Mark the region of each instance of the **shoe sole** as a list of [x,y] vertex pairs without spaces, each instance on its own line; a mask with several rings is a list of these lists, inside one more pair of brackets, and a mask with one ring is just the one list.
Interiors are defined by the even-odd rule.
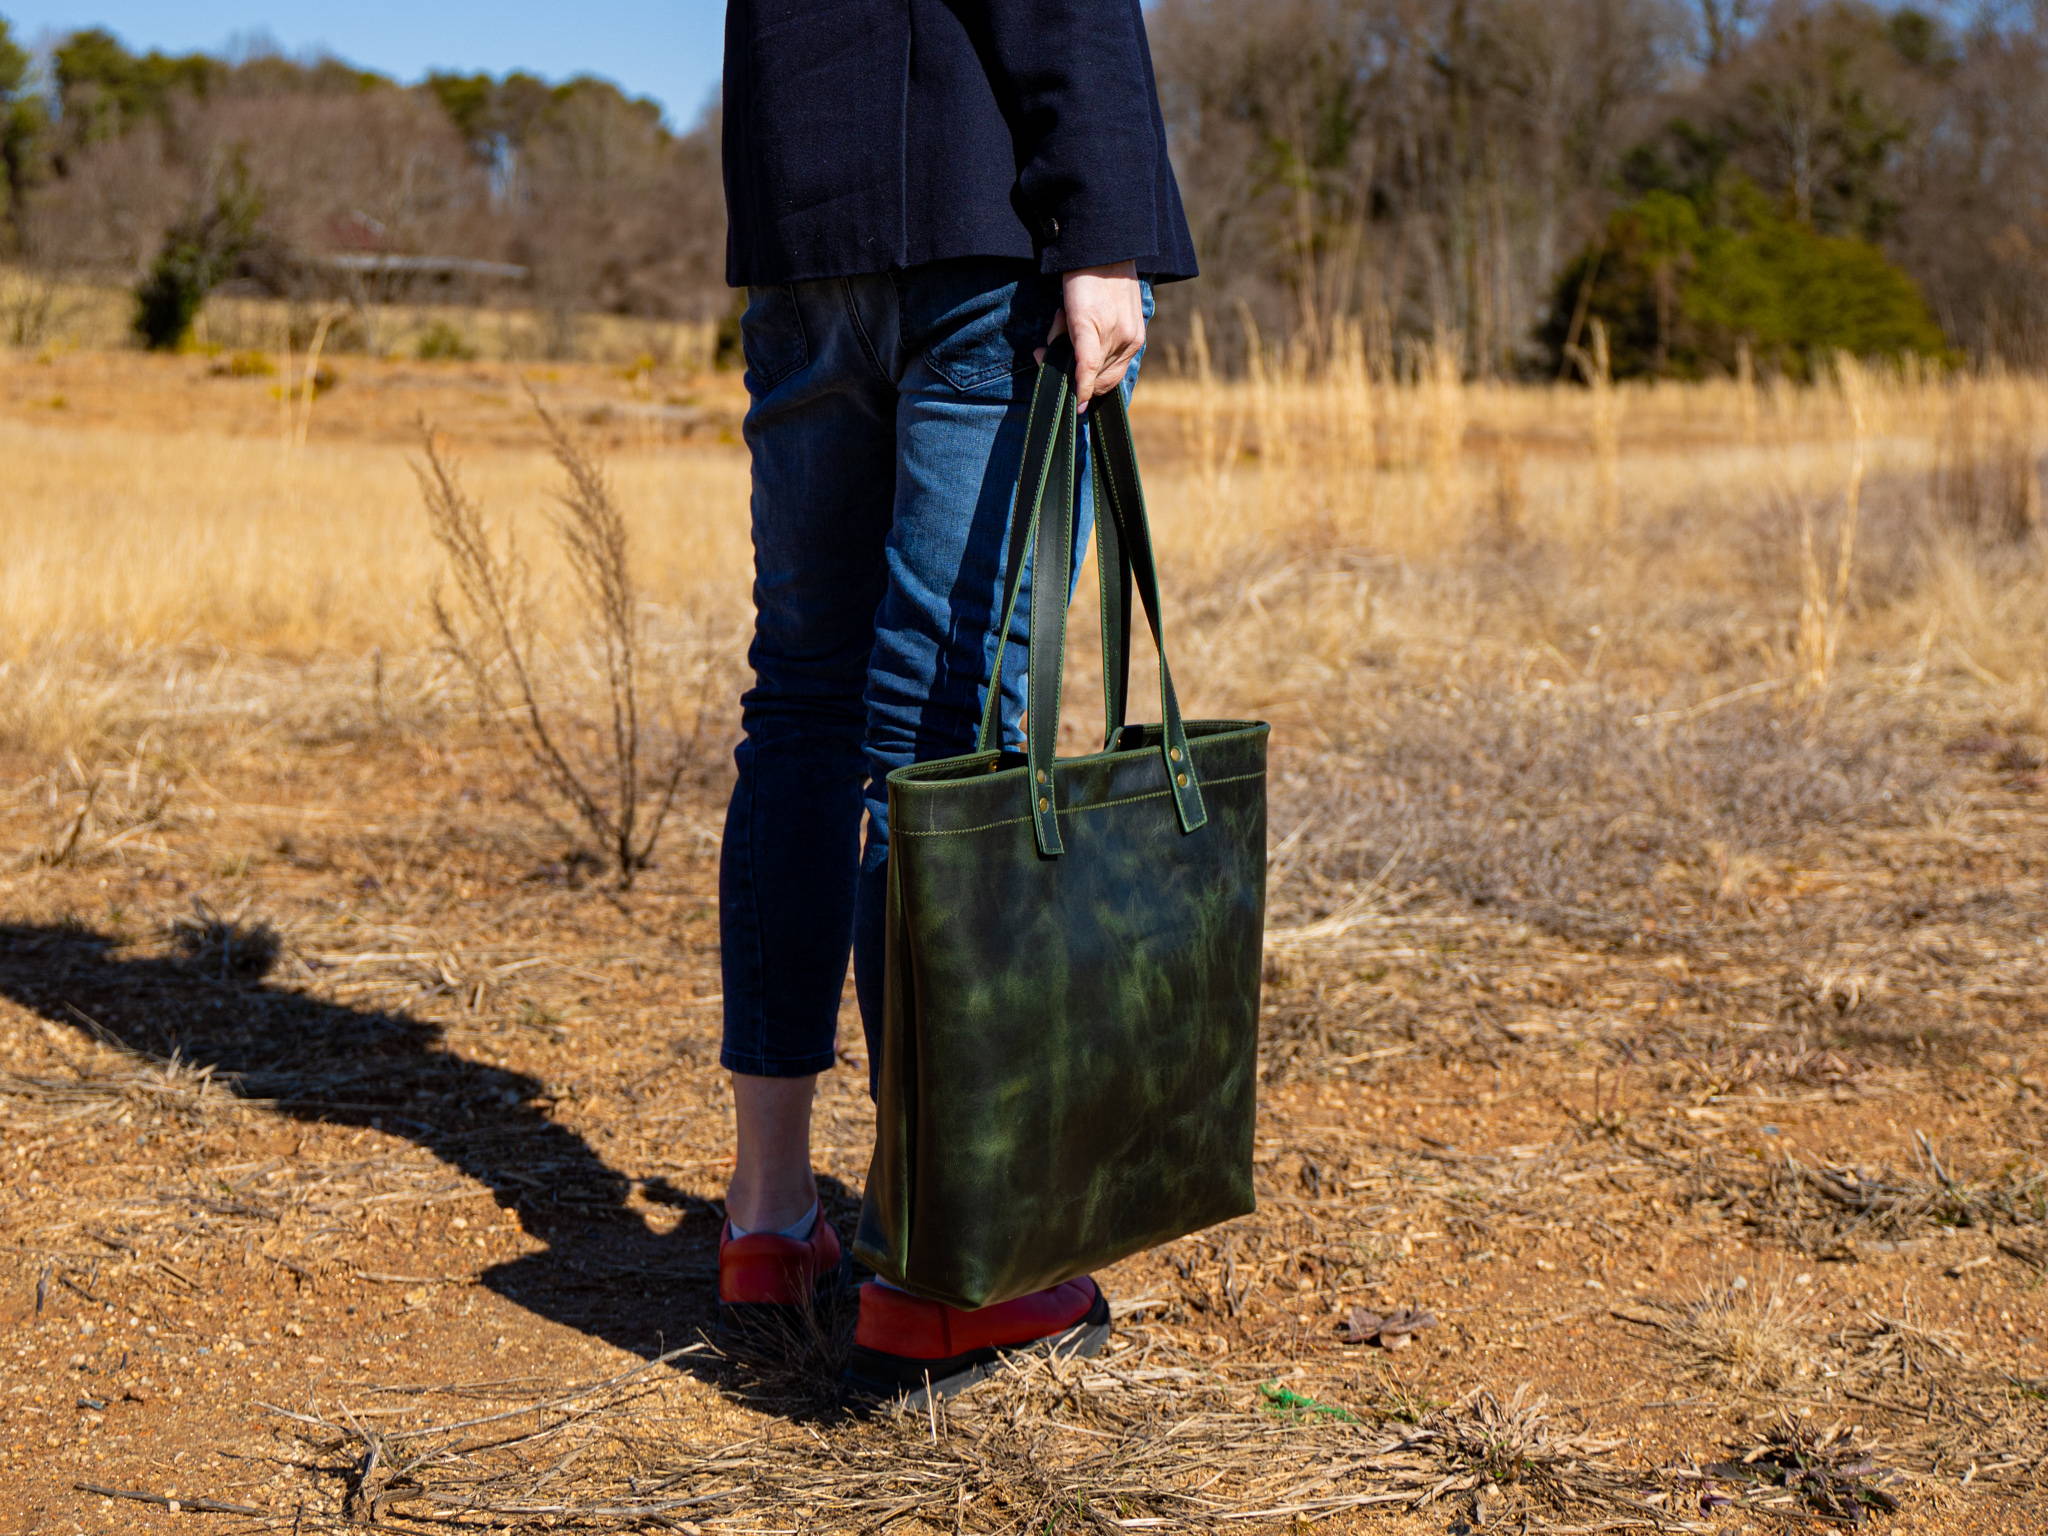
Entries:
[[796,1303],[742,1303],[718,1302],[714,1334],[719,1340],[741,1342],[767,1335],[785,1334],[799,1329],[807,1316],[814,1316],[839,1295],[849,1292],[852,1287],[852,1263],[850,1254],[842,1250],[837,1266],[816,1278],[809,1300]]
[[894,1402],[914,1411],[954,1396],[996,1372],[1011,1360],[1035,1356],[1062,1358],[1092,1357],[1102,1352],[1111,1331],[1109,1302],[1098,1288],[1094,1304],[1079,1322],[1058,1334],[1014,1346],[988,1347],[941,1360],[914,1361],[855,1345],[851,1352],[842,1381],[852,1396],[873,1406]]

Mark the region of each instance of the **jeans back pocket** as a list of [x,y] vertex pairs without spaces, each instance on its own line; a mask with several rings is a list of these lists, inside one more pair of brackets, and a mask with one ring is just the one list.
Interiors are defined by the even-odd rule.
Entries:
[[930,263],[896,273],[900,292],[905,344],[917,350],[934,373],[959,392],[1010,392],[1017,378],[1034,368],[1034,350],[1044,345],[1061,302],[1062,282],[1058,276],[1039,273],[1029,261],[973,258]]
[[801,310],[791,284],[749,286],[747,307],[741,319],[741,343],[747,366],[745,384],[751,395],[765,394],[809,361],[809,345]]

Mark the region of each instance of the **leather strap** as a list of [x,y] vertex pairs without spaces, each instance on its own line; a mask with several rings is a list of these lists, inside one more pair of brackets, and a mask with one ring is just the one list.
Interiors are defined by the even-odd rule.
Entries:
[[1125,720],[1129,689],[1130,610],[1132,578],[1119,525],[1107,495],[1101,453],[1092,449],[1089,456],[1094,495],[1104,672],[1105,750],[1115,750]]
[[[1092,457],[1098,477],[1097,522],[1104,522],[1103,502],[1107,500],[1109,516],[1118,527],[1126,582],[1134,579],[1155,643],[1158,657],[1163,723],[1161,746],[1169,784],[1183,830],[1189,833],[1206,824],[1207,816],[1168,661],[1154,554],[1126,401],[1119,390],[1095,398],[1088,413]],[[1112,734],[1123,726],[1121,715],[1112,722]],[[1127,653],[1121,665],[1128,667]]]
[[[1048,857],[1062,853],[1055,767],[1075,544],[1080,424],[1072,387],[1072,346],[1063,338],[1050,347],[1034,388],[1012,519],[1007,586],[989,692],[979,735],[979,751],[992,751],[998,743],[1002,671],[1021,588],[1026,549],[1034,573],[1056,573],[1052,589],[1035,576],[1029,627],[1026,750],[1032,819],[1039,850]],[[1130,595],[1135,585],[1158,651],[1163,724],[1160,748],[1180,825],[1190,833],[1208,820],[1167,660],[1154,556],[1126,403],[1120,390],[1095,398],[1088,415],[1099,546],[1105,670],[1105,745],[1113,750],[1124,726],[1129,692]]]
[[988,752],[1000,746],[1001,679],[1026,565],[1035,535],[1051,466],[1050,457],[1064,393],[1071,388],[1071,364],[1066,374],[1042,365],[1034,384],[1025,443],[1010,522],[1010,540],[1006,558],[1007,584],[990,682],[976,750]]
[[1063,688],[1067,624],[1077,508],[1078,417],[1067,374],[1056,390],[1059,410],[1035,525],[1032,561],[1034,592],[1029,619],[1026,736],[1032,812],[1040,853],[1052,857],[1064,852],[1057,816],[1057,789],[1054,773]]

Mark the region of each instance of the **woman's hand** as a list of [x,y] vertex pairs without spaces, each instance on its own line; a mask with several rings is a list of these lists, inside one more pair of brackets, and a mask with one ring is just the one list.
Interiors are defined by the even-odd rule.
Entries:
[[[1063,273],[1063,305],[1048,336],[1048,344],[1063,334],[1071,336],[1076,358],[1075,374],[1078,398],[1084,411],[1090,398],[1118,388],[1147,339],[1142,290],[1134,260]],[[1039,348],[1036,357],[1042,363],[1046,349]]]

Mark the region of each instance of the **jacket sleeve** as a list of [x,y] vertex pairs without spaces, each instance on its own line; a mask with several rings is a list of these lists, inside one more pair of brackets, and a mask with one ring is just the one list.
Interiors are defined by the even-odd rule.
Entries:
[[1157,184],[1163,147],[1158,128],[1156,90],[1139,0],[975,0],[985,21],[992,73],[1011,125],[1019,166],[1019,188],[1039,250],[1042,271],[1061,272],[1153,256],[1159,252]]

